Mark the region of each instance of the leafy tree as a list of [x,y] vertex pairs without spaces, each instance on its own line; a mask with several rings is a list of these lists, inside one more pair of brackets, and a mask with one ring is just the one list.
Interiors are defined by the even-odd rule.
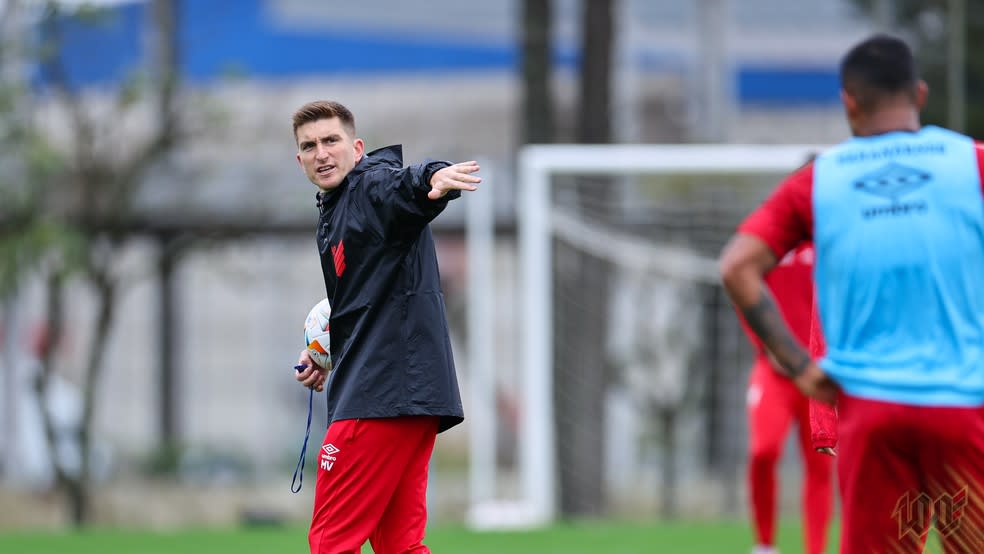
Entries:
[[[73,281],[89,285],[96,307],[91,336],[81,373],[82,419],[74,434],[82,456],[79,471],[69,471],[52,455],[57,487],[65,493],[72,520],[78,526],[89,521],[92,484],[91,457],[95,399],[104,369],[104,357],[124,279],[115,263],[129,239],[135,200],[150,171],[173,152],[181,137],[176,105],[175,0],[153,0],[151,4],[157,48],[152,66],[107,94],[86,92],[71,83],[62,62],[62,30],[65,24],[105,25],[112,12],[89,7],[67,11],[54,1],[47,2],[39,13],[27,13],[28,3],[7,0],[2,23],[7,39],[0,48],[0,61],[4,70],[0,82],[0,142],[4,167],[0,181],[0,295],[11,295],[28,279],[44,278],[46,284],[48,339],[41,353],[41,368],[36,383],[50,453],[55,451],[55,425],[43,401],[56,368],[54,353],[62,333],[65,289]],[[36,63],[50,94],[35,101],[13,67]],[[151,113],[146,131],[135,137],[119,123],[134,114]],[[28,56],[26,36],[41,36],[37,50]],[[17,25],[33,18],[30,29]],[[111,103],[110,117],[105,117],[107,99]]]

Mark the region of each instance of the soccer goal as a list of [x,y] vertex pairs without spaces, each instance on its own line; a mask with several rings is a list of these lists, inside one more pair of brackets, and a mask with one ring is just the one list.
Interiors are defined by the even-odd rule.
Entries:
[[[608,503],[638,506],[641,488],[655,490],[705,461],[731,463],[714,442],[730,441],[740,429],[727,427],[743,413],[740,406],[720,406],[712,395],[730,398],[742,377],[728,372],[746,362],[738,357],[740,333],[717,281],[716,256],[736,224],[782,177],[825,148],[818,145],[531,145],[520,151],[516,199],[518,219],[518,360],[515,383],[517,453],[513,494],[504,497],[495,485],[501,474],[495,451],[497,421],[501,421],[492,364],[479,361],[496,351],[491,333],[472,333],[470,360],[475,363],[469,414],[472,424],[469,524],[482,528],[538,526],[553,521],[568,494],[561,487],[586,485],[588,499],[596,480],[607,482],[601,496]],[[490,251],[490,216],[476,203],[470,218],[470,237],[478,237],[474,270],[488,266],[479,262]],[[493,305],[479,294],[472,298],[472,326],[489,321]],[[654,446],[680,443],[684,460],[673,463]],[[608,469],[591,469],[593,457],[607,460]],[[729,393],[713,388],[725,379],[732,385]],[[587,370],[563,373],[583,361]]]

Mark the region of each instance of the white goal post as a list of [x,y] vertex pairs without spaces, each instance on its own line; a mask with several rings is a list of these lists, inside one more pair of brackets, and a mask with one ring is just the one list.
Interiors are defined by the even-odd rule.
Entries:
[[[494,377],[490,354],[495,351],[493,333],[470,333],[469,366],[475,370],[471,383],[469,419],[472,423],[469,524],[477,528],[530,527],[548,524],[555,519],[557,508],[557,474],[553,420],[553,308],[551,282],[552,236],[559,231],[560,217],[553,216],[551,206],[551,177],[559,175],[596,176],[657,175],[749,176],[785,174],[800,166],[810,157],[828,148],[822,145],[528,145],[519,152],[517,199],[520,281],[518,323],[521,327],[519,349],[521,404],[519,411],[519,497],[507,500],[495,498]],[[491,194],[469,207],[468,239],[470,252],[475,238],[477,249],[469,254],[471,279],[488,272],[491,247]],[[483,278],[484,291],[473,285],[469,305],[471,324],[489,324],[492,318],[491,282]],[[716,270],[698,259],[687,263],[690,271],[705,277]],[[649,257],[659,257],[662,251],[650,251]]]

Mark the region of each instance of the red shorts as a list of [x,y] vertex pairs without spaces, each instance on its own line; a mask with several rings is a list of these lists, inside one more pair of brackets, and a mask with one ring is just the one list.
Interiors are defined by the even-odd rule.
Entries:
[[838,475],[842,499],[842,554],[881,552],[900,553],[921,552],[932,520],[947,552],[984,553],[984,408],[927,407],[893,404],[842,395],[838,403],[839,420]]
[[336,420],[329,427],[319,454],[313,517],[309,534],[311,554],[359,554],[363,544],[369,540],[376,554],[405,553],[430,553],[422,543],[427,520],[426,499],[428,467],[438,428],[438,418],[417,416],[385,419]]

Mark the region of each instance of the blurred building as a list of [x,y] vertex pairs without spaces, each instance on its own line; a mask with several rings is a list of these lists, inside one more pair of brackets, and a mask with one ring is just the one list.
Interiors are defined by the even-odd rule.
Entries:
[[[221,151],[225,164],[207,163],[206,187],[197,179],[182,200],[218,210],[243,203],[266,207],[263,217],[286,217],[298,214],[297,173],[289,160],[293,155],[288,119],[297,105],[314,98],[336,98],[352,108],[368,148],[403,142],[408,160],[431,156],[449,159],[481,158],[497,164],[499,180],[508,183],[518,142],[520,0],[486,2],[373,0],[357,3],[300,0],[205,0],[178,2],[178,53],[181,78],[194,95],[209,94],[211,114],[222,127],[222,137],[207,136],[188,155],[208,162]],[[799,0],[703,0],[696,2],[624,0],[617,2],[615,73],[616,135],[622,142],[699,142],[820,143],[838,140],[847,134],[838,105],[837,61],[846,48],[873,28],[848,0],[818,3]],[[115,1],[109,14],[89,23],[67,25],[63,61],[71,83],[90,89],[112,87],[131,77],[138,63],[151,58],[153,45],[147,34],[151,15],[146,1]],[[575,120],[580,6],[578,0],[555,0],[554,47],[561,143]],[[501,186],[502,216],[509,218],[508,188]],[[248,189],[250,196],[230,203],[229,196]],[[456,216],[441,219],[442,224],[460,220],[461,209]],[[163,192],[154,205],[173,195]]]
[[[185,114],[197,132],[170,165],[157,173],[141,198],[141,211],[165,222],[244,221],[299,230],[215,239],[182,257],[175,278],[180,334],[176,339],[181,442],[199,449],[229,453],[250,467],[263,468],[285,491],[302,432],[307,398],[291,378],[291,366],[301,345],[303,316],[325,294],[314,248],[314,191],[296,165],[290,114],[305,101],[327,97],[350,106],[369,149],[402,142],[408,162],[425,158],[482,160],[490,178],[482,194],[494,195],[501,237],[497,249],[496,281],[499,306],[497,334],[507,345],[515,332],[516,268],[514,237],[514,158],[518,143],[520,0],[464,1],[186,0],[179,2],[177,32]],[[734,0],[730,1],[624,0],[617,3],[616,134],[623,142],[835,142],[848,134],[838,104],[837,61],[847,47],[874,28],[847,0]],[[143,460],[157,444],[158,286],[154,271],[160,244],[149,240],[136,242],[119,269],[134,277],[116,321],[98,407],[98,434],[119,460]],[[65,21],[63,59],[71,84],[97,97],[125,81],[152,52],[147,1],[109,2],[108,12],[89,22]],[[463,362],[465,270],[464,203],[456,201],[436,223],[462,386],[468,386],[468,370]],[[554,63],[561,141],[575,122],[580,2],[557,0],[555,6]],[[73,320],[62,361],[69,367],[84,354],[88,309],[83,289],[68,307]],[[466,425],[439,442],[438,463],[463,466]],[[13,310],[24,329],[40,320],[37,288],[19,297]],[[36,444],[7,436],[0,439],[6,449]],[[516,366],[515,353],[505,345],[499,363]],[[42,74],[33,76],[43,106],[46,88]],[[46,120],[56,135],[58,111],[49,110]],[[25,396],[7,395],[7,401],[28,402]],[[8,420],[19,411],[3,410]]]

